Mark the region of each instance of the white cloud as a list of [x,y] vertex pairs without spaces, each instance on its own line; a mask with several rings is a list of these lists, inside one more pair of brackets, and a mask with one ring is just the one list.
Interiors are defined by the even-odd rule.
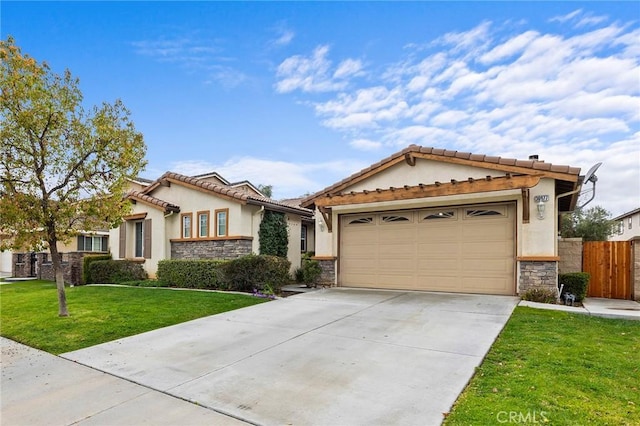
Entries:
[[280,29],[280,33],[278,38],[274,40],[273,44],[280,46],[285,46],[289,44],[294,39],[295,35],[296,34],[292,31],[287,29]]
[[[618,214],[636,207],[638,198],[628,196],[640,192],[640,86],[638,82],[640,67],[639,29],[637,22],[604,24],[607,19],[577,10],[568,14],[551,18],[551,22],[576,24],[571,32],[561,34],[528,27],[513,33],[513,26],[484,22],[469,30],[445,35],[424,46],[409,45],[397,60],[376,76],[369,73],[366,81],[353,88],[344,85],[333,88],[339,92],[320,102],[309,102],[324,125],[346,135],[353,149],[404,147],[411,143],[494,155],[524,157],[536,153],[549,162],[587,168],[597,161],[604,161],[596,202]],[[330,75],[328,64],[324,76]]]
[[350,141],[349,145],[358,150],[367,151],[374,151],[378,150],[382,147],[382,143],[373,141],[366,139],[358,139]]
[[220,84],[227,88],[233,88],[247,80],[247,75],[229,65],[234,59],[222,55],[223,49],[217,40],[203,39],[183,36],[181,37],[136,41],[131,43],[136,53],[140,55],[149,57],[159,62],[175,64],[191,73],[195,72],[201,75],[205,84]]
[[549,19],[549,22],[556,22],[563,23],[573,19],[582,14],[582,9],[578,9],[576,10],[571,12],[565,15],[556,16]]
[[361,60],[347,59],[342,61],[332,76],[339,79],[348,77],[352,75],[361,75],[362,73],[361,71],[363,67]]
[[235,181],[248,180],[255,185],[264,184],[273,185],[273,198],[278,199],[297,197],[309,192],[313,193],[367,166],[361,161],[345,160],[315,163],[304,163],[279,161],[250,157],[237,157],[220,164],[196,160],[176,162],[172,164],[172,171],[191,176],[215,171],[229,181]]
[[510,57],[521,52],[535,39],[540,35],[535,31],[528,31],[524,33],[511,38],[504,43],[496,46],[479,58],[480,62],[486,64],[490,64]]
[[347,78],[361,74],[362,66],[361,61],[353,59],[346,59],[331,73],[332,63],[327,57],[330,50],[328,45],[322,45],[315,48],[311,56],[295,55],[284,60],[278,67],[276,75],[279,80],[276,84],[276,90],[280,93],[286,93],[298,90],[305,92],[324,92],[341,90],[347,87],[348,82]]

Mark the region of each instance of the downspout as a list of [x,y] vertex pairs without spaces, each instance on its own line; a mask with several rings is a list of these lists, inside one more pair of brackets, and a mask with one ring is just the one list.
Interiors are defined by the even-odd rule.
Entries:
[[[555,206],[556,212],[558,209],[558,200],[561,198],[578,193],[582,190],[582,185],[581,183],[578,189],[568,192],[560,194],[555,197]],[[554,224],[554,235],[556,236],[554,240],[554,253],[557,254],[558,252],[558,222],[557,217]]]
[[[252,221],[251,228],[252,237],[253,236],[254,228],[254,217],[255,215],[259,215],[263,213],[265,209],[265,207],[263,204],[258,211],[253,215],[251,217]],[[259,246],[259,233],[258,235],[258,248]]]
[[164,214],[165,221],[163,225],[164,227],[164,234],[162,243],[163,245],[164,258],[167,259],[171,259],[171,255],[170,244],[169,242],[169,247],[167,247],[167,240],[168,233],[167,226],[167,221],[166,219],[172,216],[175,213],[172,209],[168,214]]

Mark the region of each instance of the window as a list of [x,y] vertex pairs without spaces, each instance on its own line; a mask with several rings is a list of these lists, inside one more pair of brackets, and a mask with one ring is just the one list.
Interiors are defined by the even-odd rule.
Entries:
[[78,251],[95,252],[108,252],[108,236],[90,235],[79,235],[78,238]]
[[307,227],[306,225],[302,225],[301,228],[301,250],[302,252],[306,252],[307,250]]
[[374,223],[374,221],[373,217],[362,217],[360,218],[354,219],[348,222],[349,225],[356,224],[370,224]]
[[135,250],[134,257],[138,258],[142,258],[144,254],[143,250],[144,244],[144,230],[143,221],[136,221],[135,224]]
[[203,238],[205,238],[209,236],[209,213],[208,211],[206,212],[198,212],[198,237]]
[[387,223],[396,222],[403,222],[412,221],[408,217],[399,215],[383,215],[382,217],[382,221]]
[[448,211],[435,211],[431,213],[424,217],[424,220],[429,220],[446,219],[455,218],[455,211],[450,211],[446,210]]
[[632,229],[632,217],[629,217],[628,220],[628,229]]
[[216,218],[216,236],[219,237],[227,236],[228,230],[228,209],[221,210],[215,210]]
[[185,239],[193,237],[192,236],[192,213],[181,214],[181,220],[182,226],[181,237]]
[[468,209],[470,210],[466,210],[466,214],[468,217],[489,216],[501,216],[504,214],[500,212],[495,210],[479,209]]

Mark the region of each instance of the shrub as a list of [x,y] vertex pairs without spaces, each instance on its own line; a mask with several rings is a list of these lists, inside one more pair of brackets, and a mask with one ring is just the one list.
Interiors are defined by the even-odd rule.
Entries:
[[322,270],[320,264],[317,260],[308,259],[303,261],[302,270],[303,282],[309,286],[316,285],[318,280],[322,274]]
[[214,289],[227,289],[226,284],[222,276],[221,266],[229,261],[219,260],[161,260],[158,264],[157,276],[159,281],[164,281],[170,286],[185,288]]
[[564,285],[562,293],[570,293],[575,295],[575,301],[580,302],[583,300],[586,295],[590,277],[590,273],[580,272],[572,273],[559,274],[558,279],[559,285]]
[[99,260],[95,261],[92,261],[89,266],[89,272],[91,283],[119,283],[129,281],[143,280],[147,279],[147,275],[143,268],[140,264],[131,261],[123,260]]
[[533,288],[526,291],[522,297],[523,301],[524,300],[541,303],[548,303],[553,304],[557,303],[557,292],[554,290],[543,288]]
[[282,286],[289,281],[289,269],[291,264],[287,259],[275,256],[265,255],[256,255],[252,254],[229,261],[221,266],[225,281],[230,290],[247,292],[260,291],[262,292],[266,290],[278,292]]
[[259,250],[261,255],[270,255],[284,257],[286,258],[288,250],[288,226],[285,214],[268,210],[265,210],[259,229]]
[[83,258],[82,281],[82,284],[87,284],[98,281],[92,281],[90,273],[90,269],[89,267],[92,262],[102,260],[111,260],[112,256],[110,254],[106,255],[85,255]]
[[299,267],[295,269],[293,273],[294,280],[298,283],[303,283],[304,281],[304,275],[303,268],[301,267]]

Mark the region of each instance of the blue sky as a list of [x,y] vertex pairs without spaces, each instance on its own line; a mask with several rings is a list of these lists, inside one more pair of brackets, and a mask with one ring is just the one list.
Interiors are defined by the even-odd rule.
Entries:
[[215,170],[231,181],[248,179],[255,184],[273,184],[275,198],[292,197],[321,189],[411,144],[523,159],[534,153],[547,162],[581,167],[584,174],[592,164],[602,161],[595,202],[616,215],[640,207],[640,5],[634,2],[95,2],[1,2],[1,38],[13,35],[22,50],[61,73],[67,67],[79,80],[87,106],[122,99],[148,146],[146,178],[154,178],[169,170],[193,175]]

